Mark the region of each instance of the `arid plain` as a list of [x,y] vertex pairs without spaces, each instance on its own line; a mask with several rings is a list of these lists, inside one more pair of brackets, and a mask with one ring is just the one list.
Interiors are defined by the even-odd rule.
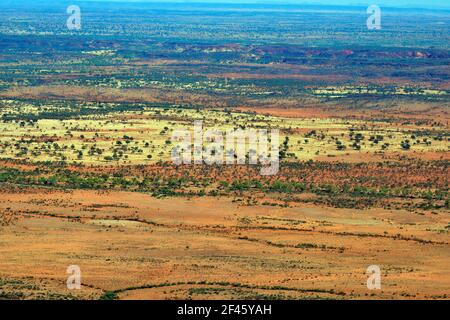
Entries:
[[[450,84],[449,12],[387,11],[382,32],[365,30],[366,8],[271,7],[263,10],[257,5],[213,7],[207,5],[111,4],[110,16],[104,16],[100,3],[83,4],[88,19],[79,33],[65,30],[65,8],[36,7],[25,14],[20,6],[0,11],[0,299],[450,299],[450,200],[448,190],[450,171]],[[279,150],[280,168],[276,175],[262,176],[257,165],[175,165],[171,160],[175,130],[193,130],[194,121],[202,121],[205,130],[274,129],[280,132]],[[67,267],[74,265],[81,267],[81,290],[67,289]],[[381,289],[369,290],[367,268],[373,264],[381,268]],[[422,32],[408,32],[419,18]],[[21,19],[6,18],[13,14]]]

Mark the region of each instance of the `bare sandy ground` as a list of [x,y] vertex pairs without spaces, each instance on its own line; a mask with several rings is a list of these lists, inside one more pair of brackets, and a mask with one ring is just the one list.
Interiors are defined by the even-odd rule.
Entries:
[[[258,299],[269,298],[292,299],[306,298],[357,299],[365,298],[398,299],[447,299],[450,286],[450,247],[448,239],[449,213],[440,212],[421,215],[409,212],[378,209],[357,210],[328,208],[303,204],[288,208],[264,206],[243,206],[229,198],[168,198],[158,199],[146,194],[126,192],[66,191],[54,191],[42,189],[24,189],[22,193],[3,191],[0,195],[0,212],[12,214],[18,219],[0,228],[0,292],[7,298],[15,294],[19,298],[47,298],[70,297],[96,299],[108,291],[115,291],[120,299],[174,299],[181,298],[204,299]],[[66,290],[66,270],[69,265],[79,265],[82,272],[82,289],[73,291]],[[371,265],[379,265],[382,272],[382,290],[368,290],[366,268]]]

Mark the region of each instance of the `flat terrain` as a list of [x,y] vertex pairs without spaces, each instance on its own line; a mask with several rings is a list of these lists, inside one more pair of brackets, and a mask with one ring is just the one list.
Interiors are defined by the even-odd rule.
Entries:
[[[415,121],[386,119],[382,120],[368,120],[343,118],[291,117],[266,115],[248,111],[234,112],[218,110],[191,109],[174,106],[170,107],[157,107],[145,104],[93,103],[66,105],[62,102],[52,102],[43,104],[6,100],[0,100],[3,104],[2,113],[4,118],[0,132],[0,159],[25,160],[29,162],[60,161],[75,164],[104,165],[153,164],[159,161],[170,161],[175,142],[171,142],[173,133],[181,129],[194,133],[194,121],[202,121],[203,130],[219,130],[225,136],[228,131],[267,128],[279,130],[285,151],[284,158],[289,161],[322,160],[339,160],[376,161],[403,156],[424,159],[449,159],[448,148],[448,121],[441,113],[439,120],[420,119]],[[80,118],[77,114],[86,114]]]
[[[119,298],[126,299],[228,298],[235,299],[275,298],[284,299],[310,298],[317,299],[349,299],[372,298],[372,292],[366,289],[366,267],[377,263],[383,270],[382,280],[383,288],[375,297],[388,299],[409,298],[445,298],[448,294],[449,252],[448,234],[449,216],[441,213],[420,215],[400,210],[370,209],[364,210],[336,209],[312,205],[295,205],[285,208],[276,208],[261,205],[249,206],[233,202],[227,198],[156,199],[146,194],[124,192],[59,191],[32,188],[14,192],[3,191],[0,210],[15,213],[17,220],[10,225],[1,227],[2,237],[0,252],[2,257],[0,264],[3,297],[33,298],[58,296],[65,297],[97,298],[109,291],[116,292]],[[65,289],[66,267],[73,264],[82,268],[83,290],[71,292]],[[6,290],[12,281],[21,281],[27,284],[26,289]]]
[[[0,299],[449,299],[450,285],[450,127],[450,11],[383,8],[382,31],[366,30],[367,13],[364,7],[115,3],[79,2],[82,13],[82,30],[68,30],[66,8],[61,2],[49,6],[38,2],[0,1]],[[170,157],[177,141],[171,137],[178,129],[193,133],[195,121],[201,121],[204,131],[214,129],[224,134],[236,130],[279,130],[279,171],[275,176],[261,176],[259,165],[174,165]],[[71,265],[81,266],[82,290],[67,290],[67,269]],[[366,269],[373,264],[381,268],[381,290],[368,290]],[[216,139],[203,139],[203,153],[218,154],[208,148]],[[252,150],[248,141],[240,142],[248,159]]]

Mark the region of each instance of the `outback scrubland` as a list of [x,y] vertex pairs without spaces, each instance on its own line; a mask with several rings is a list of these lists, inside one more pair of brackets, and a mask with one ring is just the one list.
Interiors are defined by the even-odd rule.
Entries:
[[[0,299],[449,299],[450,279],[449,115],[450,109],[450,12],[391,9],[384,11],[382,31],[367,31],[365,8],[344,7],[169,4],[109,4],[107,16],[99,3],[81,3],[84,24],[80,31],[67,31],[65,5],[21,7],[20,3],[15,6],[0,4],[0,237]],[[175,143],[171,138],[175,130],[193,130],[194,121],[201,121],[206,130],[278,129],[280,133],[279,147],[280,169],[276,175],[262,176],[257,165],[174,165],[170,157]],[[82,290],[68,290],[66,268],[71,265],[81,266]],[[381,266],[382,289],[368,290],[366,268],[371,265]]]

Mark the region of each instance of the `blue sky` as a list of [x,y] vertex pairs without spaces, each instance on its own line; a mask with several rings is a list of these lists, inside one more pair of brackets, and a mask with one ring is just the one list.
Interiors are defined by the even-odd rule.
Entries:
[[146,2],[150,3],[154,2],[165,3],[163,2],[190,3],[243,3],[262,4],[266,3],[275,4],[302,4],[341,5],[368,6],[374,4],[384,7],[407,8],[417,8],[438,9],[440,8],[450,10],[450,0],[0,0],[0,5],[26,3],[31,3],[35,4],[40,3],[46,3],[50,4],[59,3],[88,1],[105,2],[117,2],[142,3]]
[[174,2],[187,3],[191,2],[218,3],[250,3],[295,4],[315,4],[338,5],[358,5],[367,6],[375,4],[386,7],[405,7],[428,8],[450,8],[450,0],[165,0],[167,1],[161,0],[84,0],[87,1],[105,1],[128,2]]

